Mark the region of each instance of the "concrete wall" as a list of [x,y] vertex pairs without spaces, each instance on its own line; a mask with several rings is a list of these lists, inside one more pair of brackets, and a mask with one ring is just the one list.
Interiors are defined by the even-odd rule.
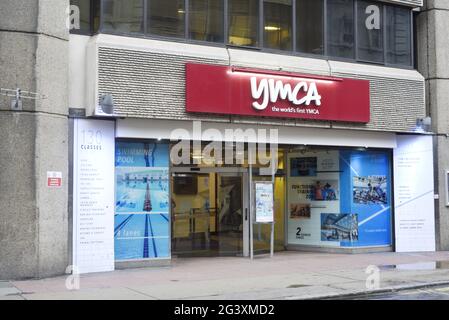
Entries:
[[[68,159],[68,87],[68,31],[65,26],[65,10],[69,4],[69,0],[1,0],[0,8],[0,88],[13,89],[20,87],[23,91],[38,92],[38,100],[23,99],[23,111],[10,111],[10,97],[0,96],[0,280],[8,279],[37,278],[60,274],[64,273],[68,263],[67,185]],[[63,175],[63,184],[61,188],[52,189],[47,187],[47,171],[60,171]]]
[[437,134],[434,139],[435,151],[435,190],[439,195],[439,199],[435,202],[436,212],[436,222],[437,248],[440,250],[449,250],[449,208],[446,204],[447,200],[445,195],[446,183],[445,173],[449,170],[449,61],[449,38],[447,34],[449,27],[449,1],[445,0],[426,0],[422,11],[417,18],[418,45],[418,65],[419,69],[426,79],[426,95],[428,113],[432,118],[432,131]]

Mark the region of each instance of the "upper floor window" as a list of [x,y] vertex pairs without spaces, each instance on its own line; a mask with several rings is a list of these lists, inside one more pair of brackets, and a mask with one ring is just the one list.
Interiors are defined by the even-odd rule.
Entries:
[[[71,32],[85,34],[90,34],[94,32],[97,32],[100,24],[100,0],[91,1],[93,0],[71,0],[70,3],[74,10],[70,12],[73,18],[71,21],[72,25],[71,28]],[[75,23],[74,19],[79,17],[79,20]]]
[[412,67],[412,36],[411,9],[403,6],[398,6],[372,0],[71,0],[71,4],[79,7],[80,17],[80,26],[79,33],[90,33],[101,32],[123,34],[134,34],[190,40],[237,46],[276,50],[293,53],[306,54],[356,61]]
[[324,0],[296,0],[296,50],[299,52],[322,55],[324,54],[324,38],[323,40],[324,32]]
[[189,0],[189,39],[214,42],[224,42],[224,0]]
[[121,33],[144,33],[144,0],[103,0],[102,3],[103,23],[101,29],[107,31],[111,31]]
[[327,39],[328,53],[330,56],[353,59],[355,57],[354,42],[355,27],[354,26],[354,0],[328,0],[327,5],[327,19],[328,23],[327,32]]
[[357,5],[358,15],[357,13],[358,22],[357,20],[358,34],[358,59],[365,61],[382,63],[384,60],[384,42],[383,35],[384,31],[383,16],[383,6],[378,2],[368,1],[362,0],[364,1],[358,1]]
[[148,27],[147,32],[154,35],[172,37],[185,37],[185,17],[186,13],[184,0],[173,0],[169,1],[165,0],[152,0],[147,7]]
[[391,64],[410,65],[412,64],[412,45],[411,43],[412,27],[410,10],[400,7],[388,6],[386,10],[387,46],[386,50],[387,62]]
[[248,46],[255,47],[259,45],[259,0],[229,0],[228,4],[229,10],[228,18],[229,30],[229,34],[228,43],[233,45],[242,46]]
[[292,0],[264,0],[264,45],[266,48],[283,50],[292,50]]

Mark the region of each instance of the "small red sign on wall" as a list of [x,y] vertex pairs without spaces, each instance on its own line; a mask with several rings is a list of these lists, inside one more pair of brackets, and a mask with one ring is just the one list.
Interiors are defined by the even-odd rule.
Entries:
[[368,123],[370,119],[370,90],[369,81],[366,80],[295,74],[294,73],[223,66],[188,63],[186,67],[186,111],[197,113],[230,114],[234,115],[310,119],[318,120]]
[[61,187],[62,185],[62,173],[60,172],[47,172],[47,187]]

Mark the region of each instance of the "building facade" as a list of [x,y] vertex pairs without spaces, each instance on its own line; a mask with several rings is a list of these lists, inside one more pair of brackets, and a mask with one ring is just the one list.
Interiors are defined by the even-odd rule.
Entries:
[[448,40],[443,31],[448,22],[449,12],[449,3],[445,1],[429,0],[424,2],[424,6],[418,16],[417,20],[418,58],[417,62],[418,70],[422,73],[426,80],[426,105],[428,112],[432,119],[432,131],[434,135],[435,157],[435,189],[439,199],[436,199],[436,219],[437,247],[440,251],[449,249],[448,220],[449,216],[447,191],[448,187],[447,173],[448,163],[447,145],[448,129],[447,95],[449,83],[449,70],[447,64],[447,55],[449,48]]
[[[69,209],[61,230],[63,258],[77,272],[107,271],[115,268],[167,264],[175,257],[194,256],[251,256],[273,250],[307,250],[333,252],[414,251],[435,251],[435,231],[432,133],[427,127],[426,80],[416,69],[414,20],[422,1],[302,0],[183,0],[177,1],[131,0],[73,1],[68,11],[71,33],[58,40],[68,44],[67,53],[68,78],[67,139],[68,149],[65,166],[51,168],[43,166],[49,186],[39,186],[52,195],[61,191]],[[45,274],[22,274],[6,273],[6,277],[45,276]],[[12,251],[11,238],[1,237],[1,241]],[[1,218],[9,228],[14,225],[3,213]],[[9,100],[3,97],[3,108],[9,109]],[[47,96],[56,88],[47,84]],[[15,115],[16,111],[5,110],[5,114]],[[18,256],[10,263],[21,263]],[[58,78],[51,78],[58,84],[63,82]],[[59,216],[52,210],[52,220]],[[64,136],[50,133],[53,138]]]

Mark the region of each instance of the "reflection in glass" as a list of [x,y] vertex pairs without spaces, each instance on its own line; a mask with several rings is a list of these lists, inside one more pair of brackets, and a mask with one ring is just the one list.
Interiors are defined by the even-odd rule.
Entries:
[[285,50],[292,50],[292,0],[264,0],[264,46],[267,48]]
[[324,9],[322,0],[297,0],[296,5],[296,27],[297,47],[297,51],[305,53],[318,54],[324,54],[323,35],[323,15]]
[[229,0],[229,37],[228,42],[233,45],[244,46],[258,46],[258,35],[259,13],[259,0]]
[[87,33],[91,31],[90,28],[90,5],[91,0],[71,0],[70,3],[71,5],[76,6],[78,7],[80,14],[80,29],[78,30],[73,30],[75,31]]
[[387,62],[393,64],[400,64],[410,66],[411,64],[411,21],[410,10],[408,9],[392,6],[388,6],[387,9],[386,21],[387,27]]
[[327,15],[328,26],[327,27],[328,41],[327,39],[328,53],[330,56],[354,59],[354,4],[353,0],[328,0]]
[[237,173],[176,174],[172,175],[172,197],[171,201],[172,219],[172,249],[173,255],[184,256],[234,256],[243,254],[243,196],[242,175]]
[[103,30],[126,33],[143,33],[143,0],[104,0],[103,5]]
[[[371,1],[358,1],[358,8],[358,58],[361,60],[375,62],[383,62],[384,58],[383,43],[383,6],[378,3]],[[373,10],[366,10],[371,8]]]
[[173,0],[169,1],[163,0],[150,0],[148,7],[148,20],[149,32],[155,35],[173,37],[185,37],[185,7],[184,0]]
[[224,9],[223,0],[189,0],[189,39],[213,42],[224,42],[224,28],[223,11]]

